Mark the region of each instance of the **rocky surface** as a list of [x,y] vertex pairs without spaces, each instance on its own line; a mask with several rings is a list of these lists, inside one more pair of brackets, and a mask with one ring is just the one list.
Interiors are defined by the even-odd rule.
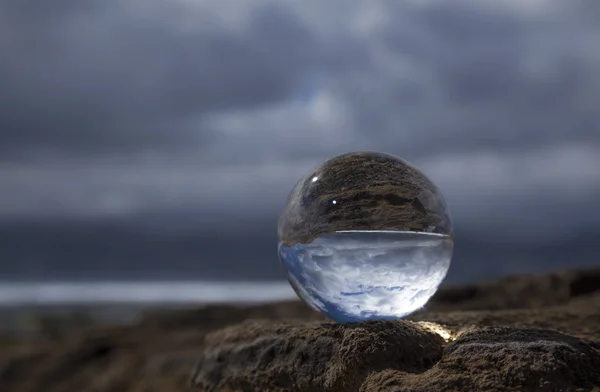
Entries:
[[18,341],[3,338],[0,359],[0,391],[84,391],[290,391],[377,391],[600,391],[600,268],[556,273],[540,276],[520,276],[474,285],[442,289],[422,311],[402,321],[379,321],[343,325],[327,322],[298,301],[252,307],[214,306],[205,308],[147,313],[131,326],[102,327],[73,331],[51,339]]

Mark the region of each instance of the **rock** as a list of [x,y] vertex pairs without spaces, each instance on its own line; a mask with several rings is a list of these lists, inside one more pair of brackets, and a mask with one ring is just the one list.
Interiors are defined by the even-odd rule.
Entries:
[[[303,391],[329,392],[472,391],[600,391],[600,282],[598,270],[554,273],[539,277],[511,278],[459,288],[442,289],[427,309],[410,317],[411,321],[393,321],[338,325],[317,323],[303,324],[274,324],[270,322],[246,322],[209,334],[192,382],[200,391],[267,391],[280,392]],[[460,311],[449,311],[453,302]],[[485,309],[486,302],[492,310]]]
[[497,327],[469,328],[448,343],[438,334],[416,322],[404,321],[388,321],[359,324],[298,326],[261,323],[246,323],[209,335],[209,343],[192,381],[202,391],[313,391],[317,392],[472,391],[590,391],[595,387],[600,388],[600,354],[594,345],[581,339],[550,330],[535,328]]
[[359,391],[381,392],[404,391],[515,391],[590,391],[600,386],[600,354],[588,343],[580,339],[553,331],[540,329],[505,327],[487,327],[462,333],[458,338],[446,346],[441,360],[426,373],[420,374],[407,374],[400,370],[390,369],[380,372],[372,372]]
[[298,301],[251,306],[216,305],[195,309],[148,312],[131,326],[101,326],[68,332],[46,339],[19,341],[6,337],[0,338],[0,392],[110,392],[241,391],[287,392],[340,391],[346,392],[535,391],[600,391],[600,268],[557,272],[538,276],[521,276],[441,289],[423,310],[402,321],[385,321],[343,325],[329,323]]
[[208,391],[228,390],[285,391],[293,390],[310,391],[357,391],[370,372],[391,367],[409,373],[422,373],[438,361],[442,354],[443,338],[414,322],[392,322],[388,321],[349,325],[324,324],[318,325],[275,325],[264,322],[249,322],[211,334],[207,337],[208,347],[198,366],[192,382]]
[[532,308],[539,308],[563,304],[577,297],[586,297],[595,293],[600,293],[600,268],[588,269],[554,272],[542,275],[527,275],[511,276],[486,282],[450,287],[443,287],[437,292],[426,306],[425,310],[429,311],[486,310],[498,310]]

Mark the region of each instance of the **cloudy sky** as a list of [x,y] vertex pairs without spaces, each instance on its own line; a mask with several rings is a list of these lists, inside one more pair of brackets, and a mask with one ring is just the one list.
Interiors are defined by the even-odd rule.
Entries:
[[[417,165],[441,188],[453,213],[457,234],[456,268],[467,268],[468,262],[486,264],[486,253],[502,245],[505,256],[522,266],[523,249],[535,244],[538,254],[559,243],[568,259],[550,261],[548,266],[598,263],[598,246],[589,233],[600,234],[600,36],[600,7],[596,0],[456,0],[451,3],[440,0],[131,0],[75,1],[0,0],[0,224],[3,234],[0,269],[4,275],[52,270],[71,256],[51,239],[63,232],[66,238],[93,226],[128,227],[140,245],[139,233],[179,233],[203,243],[182,256],[128,260],[110,235],[94,234],[97,247],[114,248],[108,257],[135,264],[159,265],[221,276],[241,264],[277,276],[275,241],[277,216],[292,185],[312,166],[337,154],[357,150],[378,150],[398,155]],[[90,261],[81,255],[62,269],[102,270],[102,261]],[[231,243],[246,244],[240,249],[221,249]],[[580,244],[593,247],[580,254]],[[43,252],[31,257],[32,248]]]

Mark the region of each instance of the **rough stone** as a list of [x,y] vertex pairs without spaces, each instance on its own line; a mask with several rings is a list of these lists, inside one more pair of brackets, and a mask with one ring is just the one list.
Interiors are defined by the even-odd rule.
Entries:
[[557,272],[539,276],[518,276],[470,285],[442,288],[423,310],[402,321],[384,321],[342,325],[329,323],[298,301],[256,306],[217,305],[194,309],[150,312],[128,326],[102,326],[81,330],[65,329],[64,334],[47,338],[19,340],[5,336],[0,338],[0,392],[128,392],[223,391],[297,392],[330,391],[356,392],[525,391],[600,392],[600,268],[592,269]]
[[388,321],[345,325],[328,324],[312,325],[274,325],[263,322],[245,323],[207,336],[208,348],[198,366],[193,382],[207,391],[228,390],[238,390],[285,391],[296,390],[320,392],[331,391],[356,391],[370,372],[391,367],[410,373],[423,373],[441,358],[444,340],[437,334],[413,322],[392,322]]

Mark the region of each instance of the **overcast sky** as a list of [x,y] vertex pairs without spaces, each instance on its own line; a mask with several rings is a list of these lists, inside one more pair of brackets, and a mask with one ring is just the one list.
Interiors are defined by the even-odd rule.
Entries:
[[127,0],[77,1],[0,0],[0,220],[6,223],[74,220],[80,222],[141,220],[160,227],[187,225],[224,232],[230,228],[252,231],[253,221],[275,220],[291,187],[312,166],[337,154],[357,150],[378,150],[398,155],[417,165],[440,187],[452,211],[457,231],[477,232],[481,236],[547,241],[600,225],[600,7],[598,1],[530,0],[327,0]]

